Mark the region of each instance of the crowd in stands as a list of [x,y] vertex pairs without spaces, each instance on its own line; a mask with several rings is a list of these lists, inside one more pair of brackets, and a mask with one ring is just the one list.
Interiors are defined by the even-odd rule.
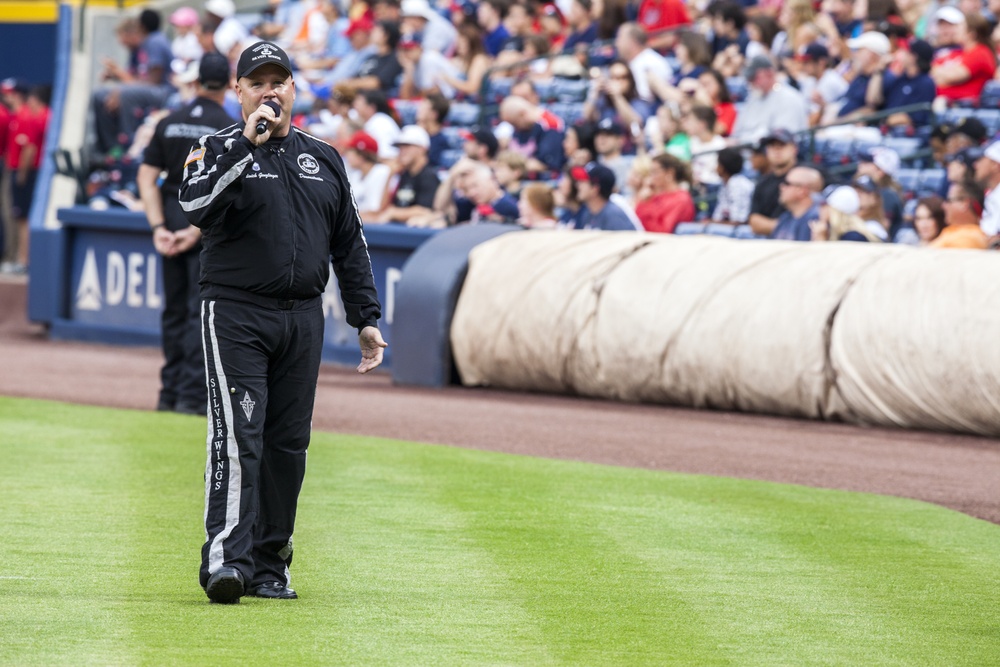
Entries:
[[207,0],[201,12],[190,6],[174,11],[165,27],[153,9],[122,21],[117,35],[131,55],[127,65],[106,63],[107,84],[94,92],[93,154],[97,165],[135,158],[158,109],[184,103],[201,53],[218,50],[232,61],[254,40],[271,39],[289,51],[296,69],[295,125],[339,148],[346,161],[364,222],[436,227],[493,220],[542,228],[707,232],[742,238],[885,242],[987,249],[1000,235],[1000,145],[992,141],[1000,128],[1000,75],[997,70],[998,0],[904,0],[557,0],[552,4],[529,0],[271,0],[262,15],[238,15],[232,0]]

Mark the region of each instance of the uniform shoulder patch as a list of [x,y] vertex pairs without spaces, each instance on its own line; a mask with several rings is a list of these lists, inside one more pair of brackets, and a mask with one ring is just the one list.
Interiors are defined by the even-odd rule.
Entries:
[[205,152],[206,152],[204,148],[198,148],[192,150],[187,157],[183,167],[187,167],[190,163],[204,159]]

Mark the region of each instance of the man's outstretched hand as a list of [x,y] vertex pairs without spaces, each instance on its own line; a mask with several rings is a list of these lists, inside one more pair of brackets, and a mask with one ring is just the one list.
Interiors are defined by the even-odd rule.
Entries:
[[359,341],[362,354],[362,359],[357,369],[359,373],[364,374],[376,368],[382,363],[383,357],[383,349],[387,347],[387,343],[383,339],[379,330],[373,326],[367,326],[359,333]]

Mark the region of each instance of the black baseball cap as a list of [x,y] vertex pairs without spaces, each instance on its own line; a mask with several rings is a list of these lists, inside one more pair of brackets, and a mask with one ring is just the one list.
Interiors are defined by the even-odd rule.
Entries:
[[620,136],[625,134],[625,130],[621,123],[612,118],[603,118],[598,124],[596,130],[596,134],[611,134]]
[[868,193],[873,193],[879,190],[879,186],[871,177],[864,175],[855,179],[854,186],[855,188]]
[[978,119],[974,117],[967,117],[961,119],[953,128],[951,134],[962,134],[968,137],[977,144],[981,143],[986,139],[987,131],[983,123]]
[[230,69],[228,59],[220,53],[214,52],[207,52],[202,57],[199,66],[199,81],[205,88],[217,90],[228,86],[230,78]]
[[765,146],[776,143],[785,144],[795,144],[796,142],[794,135],[786,129],[776,129],[772,131],[762,139],[762,144]]
[[464,139],[474,141],[487,147],[487,153],[488,157],[493,158],[497,155],[499,148],[499,144],[497,138],[490,129],[476,126],[464,133]]
[[289,57],[282,48],[271,42],[264,42],[255,43],[243,51],[238,62],[237,73],[238,79],[248,76],[261,66],[269,64],[278,65],[287,71],[290,77],[293,73]]
[[611,169],[596,162],[590,162],[582,167],[578,166],[571,168],[569,173],[571,178],[576,181],[588,182],[598,187],[601,197],[605,199],[609,198],[613,192],[616,182],[616,178],[614,173]]

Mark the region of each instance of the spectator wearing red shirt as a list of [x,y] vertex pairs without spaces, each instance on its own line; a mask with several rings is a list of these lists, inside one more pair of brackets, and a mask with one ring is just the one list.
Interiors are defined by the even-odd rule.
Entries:
[[691,21],[684,3],[680,0],[642,0],[639,5],[637,21],[646,31],[649,35],[648,46],[657,51],[661,51],[674,45],[674,34],[666,30],[678,26],[690,25]]
[[27,269],[28,249],[28,215],[32,200],[37,173],[40,166],[45,132],[49,117],[46,91],[41,88],[36,88],[27,93],[24,84],[16,83],[8,90],[3,90],[4,101],[14,112],[9,128],[6,150],[6,169],[11,172],[11,210],[14,223],[5,229],[5,246],[3,271],[13,273],[25,273]]
[[[4,104],[0,94],[0,253],[2,253],[9,241],[6,224],[10,211],[9,191],[10,187],[9,182],[10,177],[9,172],[5,170],[6,158],[6,148],[8,141],[9,126],[12,120],[12,116],[8,107]],[[1,85],[12,85],[9,81]]]
[[648,179],[651,195],[638,203],[636,207],[636,214],[645,229],[650,232],[673,233],[678,223],[695,221],[695,206],[689,191],[682,186],[691,182],[690,166],[673,155],[663,153],[653,159]]
[[952,102],[959,100],[978,98],[985,84],[993,78],[997,66],[996,55],[992,46],[990,25],[984,17],[978,14],[965,14],[966,23],[956,27],[961,48],[936,61],[929,74],[937,86],[937,94]]

